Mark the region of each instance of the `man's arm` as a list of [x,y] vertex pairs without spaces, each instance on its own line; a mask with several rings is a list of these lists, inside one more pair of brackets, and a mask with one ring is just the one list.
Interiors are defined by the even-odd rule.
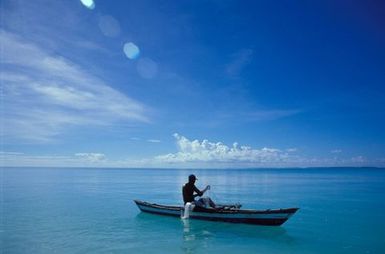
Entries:
[[198,196],[202,196],[203,194],[202,190],[201,192],[194,184],[194,192],[197,194],[193,194],[193,196],[194,198]]
[[202,191],[200,191],[194,184],[194,190],[197,194],[192,195],[195,197],[200,196],[202,196],[209,188],[210,190],[210,185],[207,185],[205,189]]

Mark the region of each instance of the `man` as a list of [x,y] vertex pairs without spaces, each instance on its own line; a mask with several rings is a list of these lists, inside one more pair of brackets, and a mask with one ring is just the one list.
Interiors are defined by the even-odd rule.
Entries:
[[[193,175],[190,175],[188,179],[189,179],[188,183],[185,184],[182,189],[183,195],[184,204],[188,203],[186,202],[194,203],[199,206],[207,206],[207,202],[209,204],[208,205],[215,208],[215,204],[212,200],[208,198],[204,199],[202,198],[197,201],[195,201],[195,197],[199,196],[200,197],[208,190],[210,189],[210,185],[207,185],[205,189],[201,191],[195,186],[195,181],[197,180],[196,176],[192,174]],[[196,194],[193,193],[195,192]]]

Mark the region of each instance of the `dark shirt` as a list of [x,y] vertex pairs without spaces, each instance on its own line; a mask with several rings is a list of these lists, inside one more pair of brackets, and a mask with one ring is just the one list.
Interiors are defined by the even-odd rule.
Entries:
[[[189,182],[184,185],[182,190],[183,194],[183,199],[185,204],[188,202],[193,202],[195,197],[198,196],[202,196],[203,194],[194,184]],[[198,193],[194,195],[194,192]]]

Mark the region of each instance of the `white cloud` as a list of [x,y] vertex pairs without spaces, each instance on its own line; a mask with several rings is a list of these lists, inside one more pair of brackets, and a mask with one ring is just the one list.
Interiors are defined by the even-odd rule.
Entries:
[[104,154],[100,153],[76,153],[75,156],[84,160],[88,162],[98,162],[106,160],[106,156]]
[[0,161],[2,162],[2,166],[10,166],[21,167],[26,166],[24,167],[35,166],[69,166],[67,167],[76,166],[84,166],[84,162],[80,163],[80,161],[72,156],[54,155],[31,155],[23,153],[14,152],[10,153],[8,152],[0,153]]
[[351,160],[352,161],[356,163],[363,163],[367,162],[366,158],[363,156],[359,155],[359,156],[352,157]]
[[191,140],[179,134],[174,134],[178,150],[176,153],[171,153],[163,155],[155,156],[153,160],[143,161],[143,165],[150,164],[171,166],[172,167],[192,167],[215,168],[225,167],[226,168],[259,167],[336,167],[341,166],[345,167],[364,166],[383,166],[385,162],[378,159],[369,160],[362,156],[358,156],[350,158],[324,157],[310,157],[299,154],[297,148],[282,149],[265,147],[258,149],[247,146],[242,146],[235,142],[231,145],[226,145],[221,142],[211,142],[207,140]]
[[343,152],[342,151],[341,149],[340,149],[335,149],[329,152],[336,154]]
[[32,155],[24,153],[18,152],[8,152],[4,151],[0,153],[0,161],[2,162],[2,166],[27,166],[25,167],[34,166],[39,166],[66,167],[72,167],[95,166],[105,166],[109,163],[113,166],[113,163],[109,162],[107,158],[103,153],[77,153],[73,155]]
[[378,158],[368,159],[362,156],[340,158],[293,156],[289,156],[281,150],[272,148],[253,149],[249,147],[239,146],[235,143],[230,147],[219,142],[215,143],[207,141],[191,141],[182,136],[178,135],[177,144],[183,146],[185,150],[179,148],[179,152],[165,155],[161,155],[151,158],[131,158],[112,160],[102,153],[77,153],[73,155],[32,155],[20,152],[8,151],[0,151],[0,160],[3,166],[7,167],[12,166],[19,167],[23,166],[56,167],[101,167],[106,168],[111,167],[130,168],[157,168],[161,167],[182,168],[237,168],[280,167],[359,167],[367,166],[385,167],[385,158]]
[[284,165],[294,159],[295,157],[290,155],[286,152],[275,148],[268,148],[254,149],[248,146],[240,146],[236,142],[232,146],[228,146],[220,142],[211,142],[207,140],[200,141],[196,140],[191,141],[185,137],[174,133],[179,151],[176,153],[171,153],[164,155],[159,155],[154,159],[167,163],[203,162],[223,163],[230,164],[243,164],[241,163],[257,165]]
[[154,139],[148,139],[147,142],[154,143],[160,143],[161,141],[162,140]]
[[1,64],[2,72],[0,79],[3,88],[4,102],[4,136],[24,140],[44,142],[51,140],[56,136],[62,133],[70,126],[110,125],[117,121],[128,121],[132,123],[149,122],[146,106],[107,85],[104,81],[90,73],[84,68],[60,56],[47,51],[17,35],[0,29],[0,43],[3,47]]

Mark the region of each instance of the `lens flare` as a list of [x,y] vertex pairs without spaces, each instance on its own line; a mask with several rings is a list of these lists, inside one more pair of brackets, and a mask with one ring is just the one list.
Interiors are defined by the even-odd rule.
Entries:
[[129,42],[124,44],[123,50],[125,54],[129,59],[133,60],[139,57],[140,53],[138,46],[131,42]]
[[98,24],[101,31],[105,36],[111,37],[115,37],[119,35],[121,30],[120,27],[119,23],[116,19],[111,16],[107,15],[103,16],[102,15],[99,19],[99,24]]
[[155,77],[158,71],[158,64],[149,58],[140,58],[137,64],[137,70],[140,76],[147,79],[151,79],[151,78]]
[[93,0],[80,0],[83,5],[89,9],[93,9],[95,8],[95,4]]

